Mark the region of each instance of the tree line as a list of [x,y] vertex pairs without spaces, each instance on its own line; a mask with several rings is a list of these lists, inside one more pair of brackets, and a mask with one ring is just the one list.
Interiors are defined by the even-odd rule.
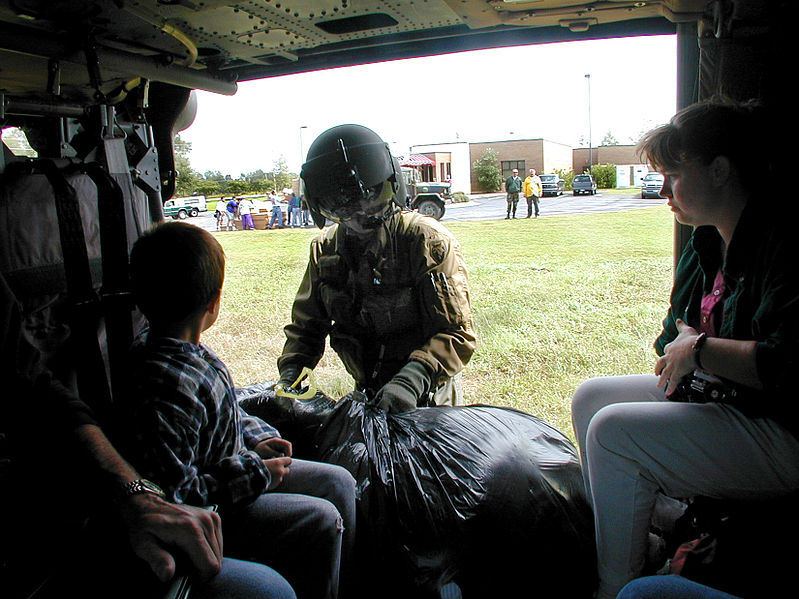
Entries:
[[273,161],[271,171],[265,171],[261,169],[248,173],[241,173],[237,179],[217,171],[207,171],[200,173],[194,170],[191,166],[189,158],[192,143],[181,139],[179,135],[175,139],[175,164],[177,172],[175,197],[186,197],[196,195],[203,195],[207,197],[217,197],[264,193],[274,190],[278,191],[287,188],[291,188],[298,175],[289,171],[286,160],[282,155]]

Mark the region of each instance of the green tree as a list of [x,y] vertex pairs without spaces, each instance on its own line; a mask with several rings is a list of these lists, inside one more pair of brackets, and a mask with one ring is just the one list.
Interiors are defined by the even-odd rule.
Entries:
[[602,140],[601,145],[606,146],[612,146],[619,145],[619,142],[612,133],[613,132],[608,131],[605,135]]
[[296,175],[289,172],[287,162],[284,156],[281,155],[273,161],[271,174],[272,176],[271,181],[273,182],[275,190],[281,190],[284,188],[291,188]]
[[486,192],[493,192],[501,190],[502,180],[502,175],[497,152],[491,148],[487,148],[483,153],[481,157],[474,162],[473,166],[476,178],[482,190]]
[[220,194],[220,185],[218,181],[204,179],[200,179],[197,184],[196,189],[197,194],[205,195],[207,197],[218,195]]
[[175,157],[175,169],[177,173],[175,195],[177,197],[185,197],[197,194],[197,187],[201,179],[198,173],[192,169],[189,160],[189,155],[191,151],[191,143],[181,139],[178,134],[174,139]]
[[219,171],[209,171],[204,172],[203,176],[206,180],[221,181],[225,181],[225,176]]
[[246,181],[238,180],[229,180],[224,182],[224,184],[220,186],[221,190],[224,195],[242,195],[250,193],[251,190],[249,185]]

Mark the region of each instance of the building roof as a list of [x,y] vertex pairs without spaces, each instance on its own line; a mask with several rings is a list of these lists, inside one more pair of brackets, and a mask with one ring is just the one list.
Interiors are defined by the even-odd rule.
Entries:
[[435,162],[431,159],[421,154],[410,154],[408,158],[402,160],[400,163],[401,166],[414,166],[435,165]]

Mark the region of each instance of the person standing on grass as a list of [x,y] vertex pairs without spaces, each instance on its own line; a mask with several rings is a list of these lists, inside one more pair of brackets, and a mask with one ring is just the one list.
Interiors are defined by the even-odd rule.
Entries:
[[522,179],[518,176],[518,169],[513,169],[511,176],[506,179],[507,207],[507,212],[506,219],[516,218],[516,213],[519,196],[519,194],[522,190],[523,183]]
[[273,202],[272,213],[270,222],[269,227],[270,229],[277,228],[282,228],[282,209],[279,201],[277,197],[273,192],[270,196]]
[[[655,374],[593,378],[577,388],[572,401],[573,424],[582,459],[586,486],[593,503],[600,583],[597,598],[611,599],[643,570],[651,518],[658,493],[681,499],[702,496],[725,500],[760,500],[785,496],[799,489],[799,406],[795,374],[799,358],[799,278],[796,267],[795,208],[758,193],[762,175],[771,171],[767,151],[769,130],[762,107],[716,100],[691,105],[674,116],[669,123],[646,134],[639,146],[651,164],[666,177],[661,191],[678,222],[695,228],[677,266],[668,312],[656,342]],[[712,398],[694,389],[709,375],[723,394]]]
[[524,193],[527,203],[527,218],[531,217],[533,213],[533,205],[535,209],[535,217],[539,217],[539,199],[542,194],[542,184],[541,180],[537,175],[535,169],[530,169],[528,177],[524,181]]
[[242,224],[242,228],[245,230],[255,230],[252,215],[254,209],[254,205],[249,198],[241,198],[239,204],[239,212],[241,216]]

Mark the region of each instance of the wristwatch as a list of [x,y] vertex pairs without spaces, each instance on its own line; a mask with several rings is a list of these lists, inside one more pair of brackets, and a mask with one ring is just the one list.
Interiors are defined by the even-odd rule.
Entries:
[[692,350],[696,366],[701,370],[703,370],[702,363],[700,357],[700,353],[703,347],[707,340],[707,335],[705,332],[701,332],[696,338],[692,346]]
[[165,497],[164,491],[154,483],[145,479],[136,479],[125,484],[122,489],[122,497],[127,498],[139,494],[145,493],[155,495],[162,498]]

